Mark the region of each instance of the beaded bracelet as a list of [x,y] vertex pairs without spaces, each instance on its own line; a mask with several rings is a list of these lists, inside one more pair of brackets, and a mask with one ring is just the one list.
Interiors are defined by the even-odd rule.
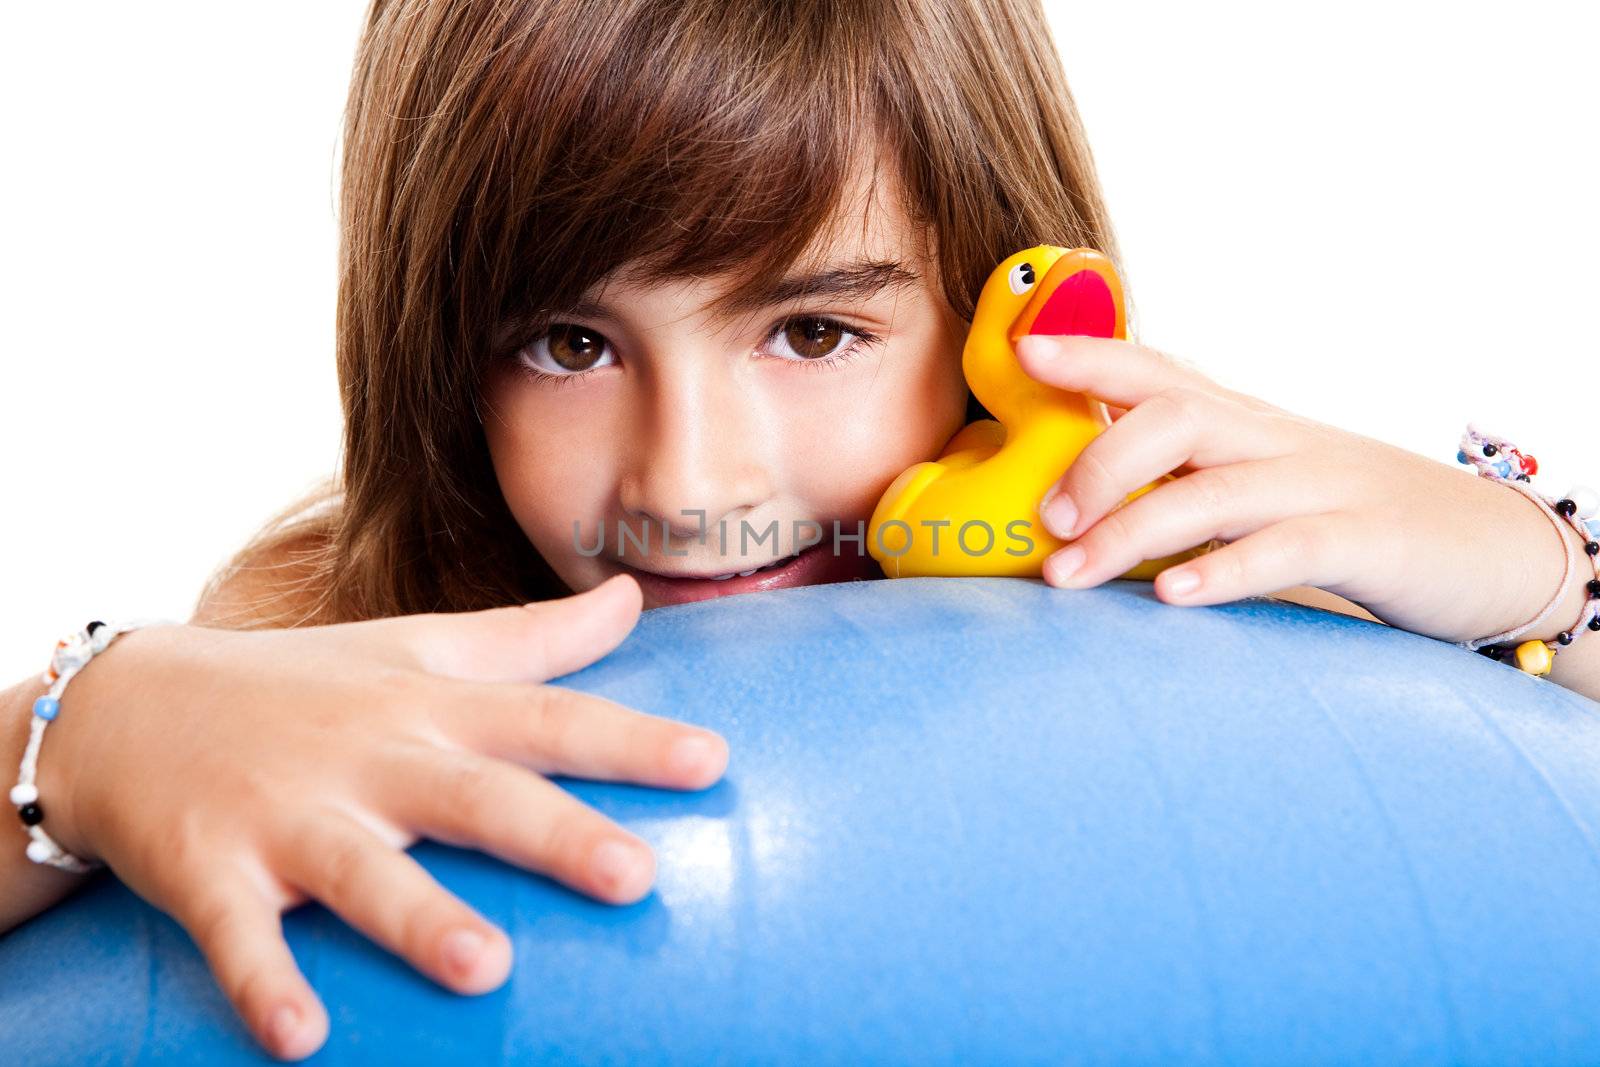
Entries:
[[[1479,475],[1505,484],[1535,501],[1551,521],[1559,537],[1563,553],[1564,570],[1560,588],[1537,616],[1522,627],[1475,641],[1463,642],[1460,646],[1501,661],[1509,656],[1520,670],[1540,676],[1550,673],[1556,652],[1569,645],[1586,630],[1600,632],[1600,522],[1594,521],[1600,513],[1600,494],[1586,487],[1576,486],[1560,499],[1549,498],[1530,486],[1539,466],[1535,457],[1523,454],[1508,442],[1485,433],[1470,423],[1462,438],[1457,455],[1458,462],[1474,466]],[[1555,641],[1531,640],[1512,647],[1509,642],[1541,624],[1565,598],[1573,576],[1572,560],[1563,524],[1569,525],[1580,534],[1595,574],[1586,584],[1587,597],[1578,619],[1570,628],[1557,634]]]
[[174,624],[174,620],[144,619],[114,624],[92,621],[82,630],[68,635],[57,642],[48,667],[41,680],[51,688],[35,700],[29,738],[20,767],[18,780],[8,795],[31,839],[26,849],[26,856],[36,863],[46,864],[73,873],[86,873],[100,867],[102,863],[85,861],[61,848],[41,825],[44,815],[35,781],[37,759],[45,728],[59,713],[61,696],[67,684],[96,655],[105,650],[116,636],[144,626]]

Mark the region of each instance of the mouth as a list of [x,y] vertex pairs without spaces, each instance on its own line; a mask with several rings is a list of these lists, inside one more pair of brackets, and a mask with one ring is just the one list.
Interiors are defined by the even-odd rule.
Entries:
[[792,555],[779,558],[746,570],[720,573],[665,573],[615,560],[621,569],[633,575],[640,585],[648,607],[701,601],[723,596],[774,589],[881,577],[881,571],[868,554],[834,553],[830,544],[824,542]]

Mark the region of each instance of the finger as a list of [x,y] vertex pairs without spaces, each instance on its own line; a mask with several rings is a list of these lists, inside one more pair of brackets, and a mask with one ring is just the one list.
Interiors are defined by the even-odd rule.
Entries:
[[1216,604],[1302,585],[1326,588],[1347,582],[1354,566],[1360,531],[1345,513],[1298,515],[1268,526],[1240,540],[1178,566],[1164,570],[1156,577],[1155,592],[1165,602],[1187,605]]
[[1232,540],[1289,517],[1327,509],[1328,491],[1319,480],[1306,478],[1292,460],[1269,459],[1205,468],[1165,482],[1100,519],[1071,544],[1048,557],[1043,569],[1046,582],[1066,588],[1086,588],[1119,576],[1143,561],[1159,559],[1216,539]]
[[1050,532],[1063,540],[1078,536],[1134,492],[1170,472],[1186,465],[1203,468],[1283,455],[1292,448],[1279,426],[1214,394],[1178,386],[1156,394],[1136,406],[1091,440],[1042,500],[1039,514]]
[[483,993],[501,986],[510,972],[512,950],[506,935],[438,883],[419,863],[352,818],[330,809],[321,817],[296,825],[293,839],[278,850],[277,874],[329,908],[364,935],[446,987],[461,993]]
[[728,763],[728,742],[714,732],[634,710],[606,698],[551,685],[534,686],[516,683],[449,683],[448,698],[432,703],[427,711],[436,730],[455,745],[522,765],[543,775],[555,774],[679,789],[703,789],[719,780]]
[[638,620],[642,603],[641,589],[632,577],[621,573],[581,594],[533,604],[457,613],[441,613],[403,618],[411,629],[409,637],[420,667],[431,673],[465,680],[515,682],[539,682],[575,671],[607,655],[627,636]]
[[258,1042],[272,1054],[283,1059],[303,1059],[324,1043],[329,1028],[327,1013],[299,969],[283,937],[278,909],[243,877],[221,866],[208,872],[200,894],[172,911],[199,947],[225,996]]
[[378,808],[414,833],[447,843],[486,851],[510,863],[546,874],[582,893],[615,903],[630,903],[646,895],[655,877],[655,856],[647,844],[554,783],[513,764],[474,753],[419,747],[402,751],[373,790]]
[[1222,388],[1197,371],[1179,364],[1169,356],[1148,347],[1120,339],[1069,335],[1030,335],[1019,340],[1015,348],[1019,364],[1029,376],[1045,384],[1074,392],[1086,393],[1109,404],[1131,408],[1163,390],[1182,387],[1219,393]]

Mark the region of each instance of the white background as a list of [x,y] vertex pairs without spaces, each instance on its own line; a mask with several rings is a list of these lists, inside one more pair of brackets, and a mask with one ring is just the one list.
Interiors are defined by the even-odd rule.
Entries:
[[[1517,5],[1077,2],[1062,0],[1049,9],[1120,235],[1140,339],[1289,409],[1450,461],[1463,421],[1474,418],[1538,454],[1554,491],[1572,477],[1600,484],[1597,300],[1600,284],[1600,67],[1592,57],[1600,23],[1589,4],[1532,2]],[[267,7],[186,0],[139,4],[86,1],[19,6],[0,20],[0,89],[6,102],[0,333],[1,685],[41,670],[56,637],[96,615],[187,616],[205,576],[267,516],[335,465],[339,428],[334,359],[336,141],[363,0],[283,0]]]

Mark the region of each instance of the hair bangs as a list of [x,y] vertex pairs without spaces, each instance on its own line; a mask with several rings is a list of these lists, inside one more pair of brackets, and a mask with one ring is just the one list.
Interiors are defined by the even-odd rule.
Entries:
[[488,257],[504,271],[496,322],[526,325],[560,311],[602,280],[624,271],[642,282],[745,273],[718,302],[717,314],[752,305],[795,265],[837,215],[852,176],[876,162],[882,123],[868,88],[870,62],[848,20],[820,17],[807,5],[730,5],[689,2],[678,5],[644,4],[616,19],[610,34],[583,39],[545,27],[517,64],[525,89],[507,114],[502,163],[484,176],[516,191]]

